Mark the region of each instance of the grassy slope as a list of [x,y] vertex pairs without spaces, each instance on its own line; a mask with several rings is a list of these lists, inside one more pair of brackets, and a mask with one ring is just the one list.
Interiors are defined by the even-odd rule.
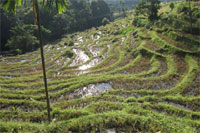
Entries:
[[[158,33],[156,25],[151,31],[145,28],[137,28],[131,25],[133,17],[131,14],[128,18],[122,19],[96,29],[91,29],[87,31],[66,36],[56,45],[49,45],[45,46],[46,59],[48,71],[48,83],[51,101],[53,122],[50,124],[45,123],[47,114],[45,109],[46,105],[42,78],[39,51],[37,51],[14,57],[2,57],[0,64],[0,132],[66,132],[70,131],[79,132],[84,132],[88,131],[95,132],[107,132],[107,129],[114,129],[120,132],[185,132],[200,132],[200,126],[200,65],[199,48],[187,42],[182,47],[181,42],[174,39],[175,34],[190,40],[195,43],[199,36],[195,37],[175,30],[171,31],[167,34],[164,32]],[[110,83],[113,88],[104,93],[82,98],[85,92],[82,87],[89,87],[91,84],[96,85],[99,83]],[[76,55],[72,49],[79,49],[85,52],[88,56],[89,60],[73,66],[69,65],[76,59]],[[92,61],[97,58],[100,58],[100,62],[94,66],[84,71],[77,68]],[[70,42],[78,42],[81,36],[83,37],[83,43],[69,47]],[[92,54],[91,49],[98,49],[99,53],[95,56]],[[170,10],[167,5],[163,5],[161,12]],[[92,38],[97,38],[100,34],[100,39],[93,40]],[[22,63],[22,59],[28,60]],[[187,45],[192,45],[188,49]],[[171,13],[175,14],[175,10]],[[102,31],[101,35],[98,31]]]

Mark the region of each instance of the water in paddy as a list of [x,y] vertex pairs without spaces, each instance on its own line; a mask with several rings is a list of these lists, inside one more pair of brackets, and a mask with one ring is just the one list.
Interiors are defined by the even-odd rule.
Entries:
[[75,59],[73,61],[70,65],[71,66],[73,66],[84,63],[89,60],[88,54],[87,56],[85,53],[85,52],[79,49],[73,49],[73,50],[76,55]]
[[23,63],[27,61],[26,59],[22,59],[23,60],[19,61]]
[[81,70],[85,70],[90,68],[94,66],[98,63],[100,63],[98,62],[102,59],[98,58],[96,58],[94,59],[87,64],[85,64],[79,67],[78,69]]
[[73,98],[80,97],[84,97],[82,98],[86,97],[101,94],[99,93],[103,93],[107,91],[108,90],[112,89],[112,87],[111,83],[99,83],[97,84],[91,84],[75,91],[74,93],[70,94],[70,99]]
[[112,87],[110,83],[101,83],[97,84],[92,84],[88,86],[83,88],[82,95],[82,97],[85,97],[99,94],[100,93],[106,92],[107,90],[112,89]]

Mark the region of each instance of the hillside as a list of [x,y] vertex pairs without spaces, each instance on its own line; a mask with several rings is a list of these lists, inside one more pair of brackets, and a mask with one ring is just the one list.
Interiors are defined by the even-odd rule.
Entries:
[[[49,90],[51,106],[52,123],[46,124],[47,116],[45,96],[43,84],[40,54],[39,50],[21,55],[13,56],[0,57],[0,132],[40,132],[45,133],[49,132],[53,133],[68,132],[103,132],[107,133],[116,132],[150,132],[165,133],[169,132],[194,133],[200,132],[200,34],[191,34],[179,27],[172,24],[164,24],[165,17],[178,15],[176,8],[171,12],[163,13],[170,10],[169,4],[162,4],[159,14],[163,14],[163,22],[159,21],[155,24],[142,25],[147,20],[142,16],[138,16],[143,19],[138,27],[133,25],[133,21],[134,17],[132,11],[126,18],[117,20],[106,25],[100,27],[65,35],[61,40],[52,44],[48,44],[44,46]],[[190,25],[185,20],[179,20],[186,25]],[[198,25],[199,19],[194,25]]]

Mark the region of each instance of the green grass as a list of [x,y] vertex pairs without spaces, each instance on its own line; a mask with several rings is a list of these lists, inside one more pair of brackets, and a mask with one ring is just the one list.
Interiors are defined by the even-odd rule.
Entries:
[[[187,34],[168,25],[168,31],[164,31],[158,26],[153,26],[150,30],[143,27],[133,27],[132,22],[133,17],[131,14],[128,18],[116,20],[107,25],[85,31],[67,35],[54,45],[49,44],[44,47],[47,69],[48,87],[51,104],[51,115],[53,120],[49,125],[47,122],[47,116],[45,96],[41,68],[39,50],[22,55],[0,58],[0,132],[39,132],[43,133],[76,132],[107,132],[108,129],[113,129],[117,132],[168,132],[193,133],[200,132],[200,106],[199,87],[194,91],[194,86],[200,86],[198,79],[200,73],[199,46],[198,35]],[[70,66],[76,56],[72,49],[74,48],[82,50],[89,57],[88,61]],[[112,87],[104,92],[94,92],[90,95],[83,97],[81,95],[89,94],[87,90],[93,91],[98,89],[93,89],[94,86],[98,87],[107,83]],[[102,59],[92,67],[85,70],[79,70],[79,66],[86,65],[96,58]],[[68,46],[71,42],[78,42],[79,36],[83,36],[83,42],[78,45]],[[99,48],[98,54],[94,57],[91,51],[90,47]],[[168,11],[171,9],[166,5],[162,4],[160,13]],[[98,40],[91,39],[93,34],[95,39],[99,35],[101,36]],[[176,10],[173,8],[172,15],[176,14]],[[22,59],[27,59],[27,62],[21,62]],[[122,44],[122,37],[126,38]],[[189,91],[193,91],[193,93],[185,93]],[[122,25],[126,25],[125,29]]]

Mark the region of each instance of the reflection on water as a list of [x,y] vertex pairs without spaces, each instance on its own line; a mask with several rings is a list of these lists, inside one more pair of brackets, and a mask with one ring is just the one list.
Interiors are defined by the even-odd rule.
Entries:
[[81,97],[85,97],[100,94],[98,93],[103,93],[110,89],[112,89],[112,85],[109,83],[100,83],[98,84],[93,84],[86,86],[88,87],[84,87],[81,89],[83,90],[78,93],[81,95],[83,96]]
[[94,66],[100,61],[100,58],[96,58],[94,59],[87,64],[83,65],[78,68],[80,70],[85,70]]
[[73,50],[76,55],[75,60],[74,58],[73,62],[69,65],[72,66],[84,63],[89,60],[88,54],[87,56],[85,53],[85,52],[79,49],[73,49]]
[[97,95],[101,93],[103,93],[110,89],[112,89],[112,87],[111,83],[99,83],[97,84],[91,84],[87,86],[77,90],[70,94],[69,97],[71,99],[79,97],[83,97],[81,98],[89,96]]
[[23,63],[27,61],[26,59],[22,59],[23,60],[19,61]]
[[123,45],[124,42],[126,38],[124,37],[122,37],[121,45]]

